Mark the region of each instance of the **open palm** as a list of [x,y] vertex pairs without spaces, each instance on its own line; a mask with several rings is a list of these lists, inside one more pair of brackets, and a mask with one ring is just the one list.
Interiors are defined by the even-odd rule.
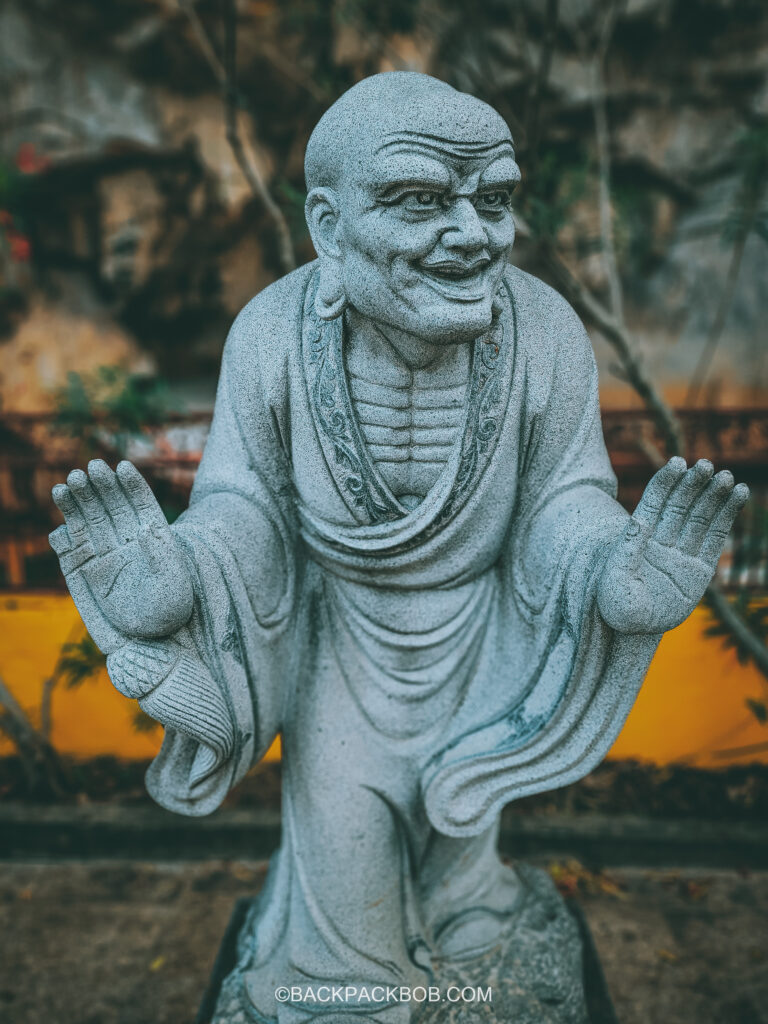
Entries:
[[701,599],[712,578],[733,522],[750,494],[745,484],[734,485],[733,475],[726,470],[714,475],[711,462],[701,460],[688,470],[682,457],[670,460],[650,481],[622,536],[613,544],[598,584],[598,606],[605,621],[616,630],[626,633],[659,633],[675,627],[688,616]]
[[131,462],[120,462],[115,473],[101,460],[91,461],[87,473],[73,469],[66,482],[53,488],[53,497],[66,521],[50,535],[50,541],[59,558],[70,592],[95,642],[108,653],[127,637],[161,637],[173,634],[187,622],[193,609],[193,587],[191,574],[184,557],[148,484]]

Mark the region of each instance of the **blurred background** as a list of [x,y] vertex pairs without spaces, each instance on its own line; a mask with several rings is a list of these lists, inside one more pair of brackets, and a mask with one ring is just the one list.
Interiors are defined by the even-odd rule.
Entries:
[[382,70],[413,69],[436,75],[498,107],[511,126],[524,179],[515,200],[518,236],[512,259],[565,293],[587,324],[599,359],[605,432],[625,505],[632,508],[654,467],[673,452],[710,458],[750,484],[754,495],[720,567],[720,592],[664,642],[614,757],[713,767],[768,759],[764,590],[768,581],[768,360],[766,350],[768,222],[768,11],[760,0],[490,0],[473,9],[457,1],[149,0],[7,0],[0,14],[0,333],[0,611],[1,751],[23,756],[48,744],[61,755],[148,758],[157,748],[160,734],[111,689],[68,597],[46,534],[58,523],[49,488],[92,456],[132,458],[148,475],[170,519],[183,509],[209,424],[222,345],[231,321],[252,295],[314,253],[303,220],[303,154],[310,131],[329,104],[360,77]]
[[[513,807],[516,851],[535,852],[544,828],[550,848],[595,862],[674,863],[767,864],[744,828],[764,822],[768,804],[768,374],[765,327],[768,310],[768,8],[763,0],[371,0],[7,0],[0,7],[0,645],[0,856],[174,856],[184,850],[269,852],[276,832],[256,842],[253,816],[237,825],[240,808],[260,808],[278,828],[279,747],[233,797],[212,828],[193,830],[170,816],[119,818],[119,809],[145,807],[141,772],[162,741],[159,729],[113,689],[62,583],[46,534],[59,522],[49,489],[91,458],[130,458],[145,472],[171,521],[184,507],[208,429],[223,341],[236,312],[260,289],[314,255],[303,220],[305,144],[319,117],[344,90],[369,73],[402,69],[429,72],[492,103],[511,126],[523,180],[514,200],[518,234],[512,260],[565,293],[589,329],[599,361],[605,435],[625,505],[632,509],[652,471],[671,454],[709,458],[751,485],[753,497],[722,560],[715,586],[691,618],[663,640],[639,699],[606,764],[579,785]],[[681,925],[653,948],[638,976],[615,975],[625,1020],[759,1022],[768,998],[764,954],[738,945],[755,923],[734,925],[733,906],[721,928],[727,944],[672,981],[663,1011],[635,998],[635,984],[666,992],[663,972],[684,959]],[[176,887],[154,875],[139,878],[152,902],[219,892],[217,937],[233,892],[258,876],[246,868],[220,877],[198,874]],[[186,996],[161,1012],[157,985],[151,1011],[125,1011],[145,997],[134,988],[113,1013],[103,1008],[92,1021],[182,1020],[203,980],[186,976]],[[570,863],[552,870],[561,889],[611,900],[636,883],[607,879]],[[668,880],[635,893],[638,901],[679,898],[678,915],[700,911],[704,882]],[[746,1003],[717,1011],[700,964],[728,978],[750,976],[755,990]],[[602,954],[643,965],[617,911],[614,930],[594,913]],[[38,1017],[14,988],[12,957],[0,998],[16,1006],[14,1020],[83,1020],[53,1003]],[[62,900],[41,877],[11,885],[9,899]],[[523,820],[585,820],[592,813],[604,824],[558,833]],[[105,900],[126,882],[90,874],[82,884]],[[39,918],[29,920],[29,948],[46,942]],[[733,899],[742,908],[760,903],[754,886]],[[141,969],[162,974],[164,955],[155,954]],[[643,815],[647,828],[604,823]],[[197,955],[203,971],[213,939]]]

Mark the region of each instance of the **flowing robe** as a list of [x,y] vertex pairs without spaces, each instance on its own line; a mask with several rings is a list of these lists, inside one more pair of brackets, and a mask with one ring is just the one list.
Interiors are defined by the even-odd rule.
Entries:
[[[267,288],[240,313],[225,348],[213,422],[188,510],[173,527],[196,575],[194,619],[171,643],[183,652],[184,673],[170,672],[142,698],[142,705],[167,727],[163,747],[148,774],[148,789],[158,802],[180,813],[208,814],[282,731],[285,756],[283,847],[252,930],[258,937],[250,963],[264,966],[268,983],[284,981],[287,963],[303,977],[413,979],[426,927],[434,936],[461,907],[430,906],[430,895],[459,850],[472,850],[478,869],[464,899],[482,903],[495,823],[506,801],[570,783],[595,767],[611,746],[632,705],[660,637],[616,634],[601,620],[595,588],[607,552],[626,524],[601,432],[595,363],[587,335],[568,303],[541,282],[510,266],[497,299],[500,312],[487,336],[474,342],[462,429],[440,479],[416,509],[401,507],[367,454],[349,396],[343,361],[344,321],[321,322],[314,311],[317,266],[310,263]],[[383,956],[373,937],[392,929],[387,909],[354,914],[363,885],[347,901],[323,889],[323,871],[354,871],[350,850],[374,877],[397,883],[404,908],[400,946]],[[319,939],[308,954],[307,928]]]

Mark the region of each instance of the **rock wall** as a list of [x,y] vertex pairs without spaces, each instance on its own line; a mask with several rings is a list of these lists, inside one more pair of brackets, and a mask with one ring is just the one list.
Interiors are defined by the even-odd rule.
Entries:
[[[237,0],[238,131],[246,156],[288,223],[299,262],[313,256],[303,223],[303,150],[314,122],[339,93],[365,73],[402,67],[431,72],[496,104],[513,127],[524,177],[518,209],[522,228],[514,259],[546,277],[539,240],[553,238],[575,272],[603,302],[608,292],[600,230],[594,112],[602,82],[610,137],[612,218],[628,320],[671,398],[680,401],[722,301],[738,244],[741,250],[722,333],[702,394],[712,404],[765,404],[768,381],[763,323],[768,304],[766,195],[749,182],[768,169],[768,7],[757,0],[636,0],[623,4],[606,52],[602,77],[594,73],[607,4],[584,0],[490,0],[477,9],[459,0],[311,2],[307,0]],[[228,324],[249,297],[283,272],[274,223],[263,200],[250,187],[227,140],[221,82],[227,3],[167,0],[6,0],[0,15],[0,269],[0,400],[4,410],[45,410],[66,373],[114,363],[178,380],[213,380]],[[627,387],[611,375],[611,354],[595,333],[607,403],[633,401]]]

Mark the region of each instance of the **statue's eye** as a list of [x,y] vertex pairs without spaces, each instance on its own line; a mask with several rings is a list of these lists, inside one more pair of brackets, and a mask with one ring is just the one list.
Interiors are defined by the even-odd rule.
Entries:
[[404,197],[404,204],[407,209],[419,211],[438,210],[441,205],[441,193],[424,190],[420,190],[408,193]]
[[504,189],[480,194],[477,199],[476,205],[482,209],[491,210],[501,210],[509,207],[511,202],[511,195],[508,190]]

